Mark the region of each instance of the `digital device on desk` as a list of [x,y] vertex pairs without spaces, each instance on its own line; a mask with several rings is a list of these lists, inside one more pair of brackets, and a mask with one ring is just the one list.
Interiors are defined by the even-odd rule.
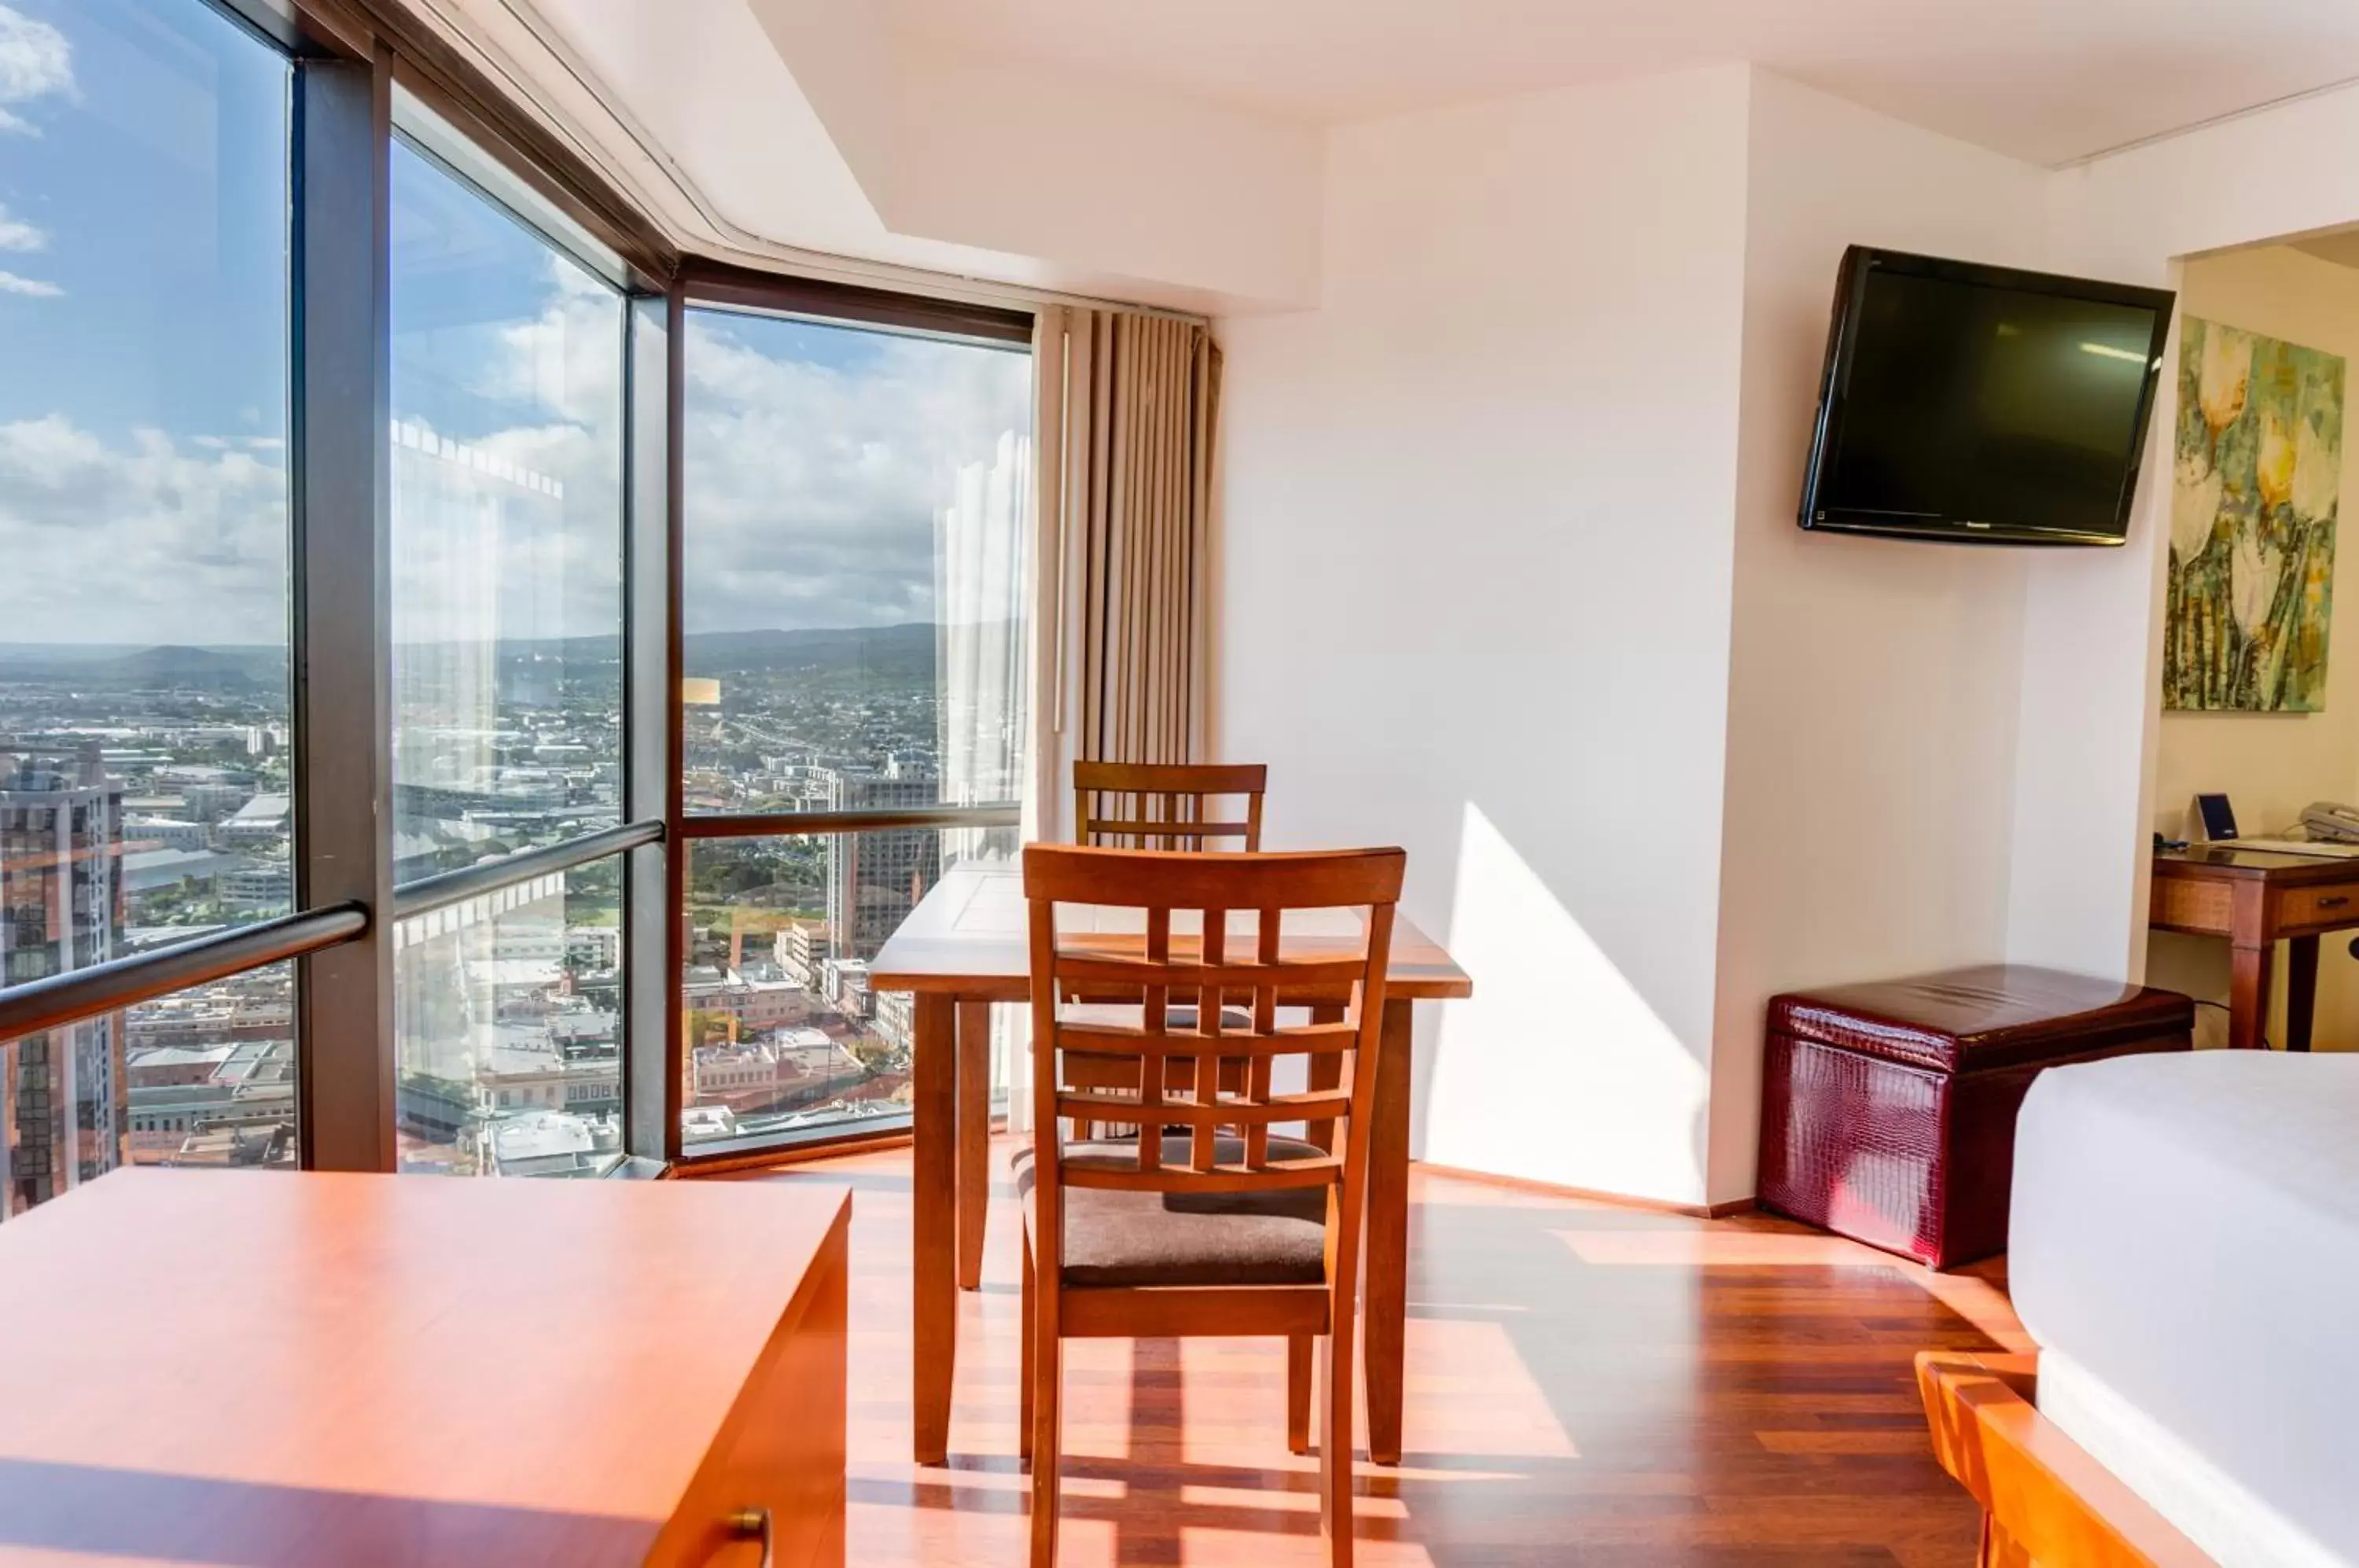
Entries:
[[2214,843],[2229,842],[2237,839],[2237,828],[2229,799],[2224,793],[2198,793],[2194,799],[2196,813],[2206,840]]
[[[2359,808],[2320,800],[2304,809],[2299,828],[2305,837],[2236,839],[2240,847],[2325,858],[2359,859]],[[2225,810],[2225,796],[2198,796],[2199,811],[2206,800],[2218,800]]]
[[2301,826],[2309,839],[2359,845],[2359,807],[2319,800],[2304,809]]

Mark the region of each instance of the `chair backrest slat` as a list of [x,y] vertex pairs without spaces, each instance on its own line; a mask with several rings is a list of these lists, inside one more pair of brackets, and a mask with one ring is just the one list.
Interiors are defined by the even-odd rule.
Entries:
[[[1058,1183],[1169,1192],[1240,1192],[1346,1183],[1347,1160],[1364,1154],[1391,929],[1406,860],[1398,849],[1289,855],[1198,854],[1034,844],[1024,855],[1030,918],[1038,1189],[1044,1221],[1058,1210]],[[1316,956],[1287,955],[1289,911],[1360,910],[1351,936],[1298,937]],[[1142,1136],[1118,1154],[1065,1158],[1064,1123],[1085,1128],[1103,1124],[1138,1127]],[[1349,1127],[1329,1153],[1273,1157],[1271,1127],[1300,1122]],[[1074,905],[1143,912],[1145,934],[1111,934],[1091,920],[1060,928],[1058,909]],[[1330,1062],[1323,1086],[1280,1095],[1272,1088],[1278,1057]],[[1281,1022],[1279,1009],[1311,996],[1323,1005],[1319,1022]],[[1232,920],[1249,912],[1255,927],[1250,960],[1238,958]]]
[[[1081,761],[1074,764],[1075,835],[1077,844],[1119,848],[1259,851],[1266,767],[1259,764],[1130,764]],[[1243,813],[1215,814],[1212,802],[1233,798],[1243,801]]]

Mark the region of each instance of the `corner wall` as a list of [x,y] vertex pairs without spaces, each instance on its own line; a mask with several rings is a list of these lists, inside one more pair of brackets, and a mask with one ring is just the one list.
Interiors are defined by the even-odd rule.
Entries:
[[1752,1192],[1762,1003],[1779,988],[2000,958],[2129,979],[2143,974],[2172,387],[2167,379],[2125,549],[1980,552],[1805,535],[1792,526],[1837,257],[1852,240],[2165,286],[2184,254],[2359,221],[2359,163],[2319,152],[2359,144],[2359,89],[2323,95],[2057,174],[2030,169],[1740,65],[1348,126],[1329,136],[1319,310],[1220,323],[1227,350],[1218,751],[1272,762],[1274,844],[1404,843],[1412,854],[1408,909],[1473,972],[1478,999],[1430,1009],[1419,1034],[1419,1154],[1440,1163],[1680,1203],[1723,1202]]
[[1734,600],[1711,1125],[1710,1202],[1741,1199],[1754,1192],[1764,1010],[1772,994],[1806,985],[1886,977],[2005,956],[2027,551],[1809,534],[1795,523],[1840,257],[1853,243],[2020,267],[2043,264],[2042,173],[2026,165],[1900,123],[1766,72],[1755,72],[1751,95]]
[[1416,1148],[1421,1158],[1526,1178],[1687,1203],[1702,1202],[1724,755],[1744,277],[1747,70],[1731,66],[1347,126],[1328,144],[1321,308],[1297,315],[1224,320],[1224,474],[1217,755],[1269,762],[1271,845],[1401,843],[1410,853],[1406,909],[1478,977],[1474,1000],[1421,1010]]

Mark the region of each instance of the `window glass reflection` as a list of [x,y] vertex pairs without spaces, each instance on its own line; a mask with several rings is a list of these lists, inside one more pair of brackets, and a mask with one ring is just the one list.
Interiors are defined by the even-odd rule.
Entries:
[[[0,984],[18,985],[286,911],[290,896],[288,474],[289,68],[283,58],[207,6],[120,0],[6,0],[0,4]],[[291,980],[285,968],[0,1045],[0,1220],[130,1160],[282,1165],[294,1128]]]
[[624,298],[408,142],[396,142],[393,170],[392,327],[393,595],[397,882],[407,882],[524,847],[557,842],[619,820]]
[[538,877],[402,921],[396,927],[397,1124],[402,1170],[445,1175],[602,1175],[622,1159],[621,1056],[623,1007],[620,859]]

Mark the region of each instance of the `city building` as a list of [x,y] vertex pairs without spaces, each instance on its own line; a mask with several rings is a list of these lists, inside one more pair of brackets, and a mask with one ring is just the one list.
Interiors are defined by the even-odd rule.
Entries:
[[160,815],[133,813],[126,816],[125,836],[127,852],[133,846],[200,852],[207,847],[211,840],[211,831],[205,824]]
[[[872,958],[940,877],[941,859],[936,829],[892,829],[831,835],[827,842],[826,920],[836,953],[862,960]],[[940,782],[935,772],[904,766],[897,756],[875,772],[815,767],[811,778],[824,791],[819,808],[834,812],[940,805]]]
[[908,1051],[913,1048],[915,1040],[915,994],[908,991],[871,992],[874,997],[873,1028],[876,1035],[897,1050]]
[[622,933],[618,926],[571,926],[566,929],[563,941],[564,958],[567,963],[589,971],[604,971],[619,968],[622,959]]
[[501,1176],[557,1176],[596,1177],[611,1168],[620,1150],[620,1126],[614,1121],[555,1110],[543,1110],[498,1120],[486,1128],[489,1171]]
[[827,1003],[849,1018],[864,1021],[872,1018],[875,1004],[875,994],[870,986],[870,965],[866,959],[829,959],[822,965],[822,995]]
[[[12,985],[103,963],[117,954],[125,920],[122,789],[91,748],[76,756],[0,756],[0,977]],[[121,1160],[121,1017],[117,1013],[27,1037],[0,1049],[0,1219],[113,1168]]]
[[218,827],[219,837],[225,845],[249,848],[287,843],[290,833],[290,797],[282,793],[256,795],[235,811]]
[[[293,1040],[282,1037],[205,1049],[167,1047],[142,1056],[134,1066],[124,1108],[131,1159],[139,1163],[269,1163],[291,1160],[294,1155],[296,1056]],[[212,1058],[211,1070],[200,1077],[193,1074],[197,1061]],[[144,1082],[152,1064],[157,1064],[155,1078]]]
[[775,934],[773,945],[775,961],[787,976],[815,990],[821,982],[821,966],[831,955],[827,926],[794,920]]

